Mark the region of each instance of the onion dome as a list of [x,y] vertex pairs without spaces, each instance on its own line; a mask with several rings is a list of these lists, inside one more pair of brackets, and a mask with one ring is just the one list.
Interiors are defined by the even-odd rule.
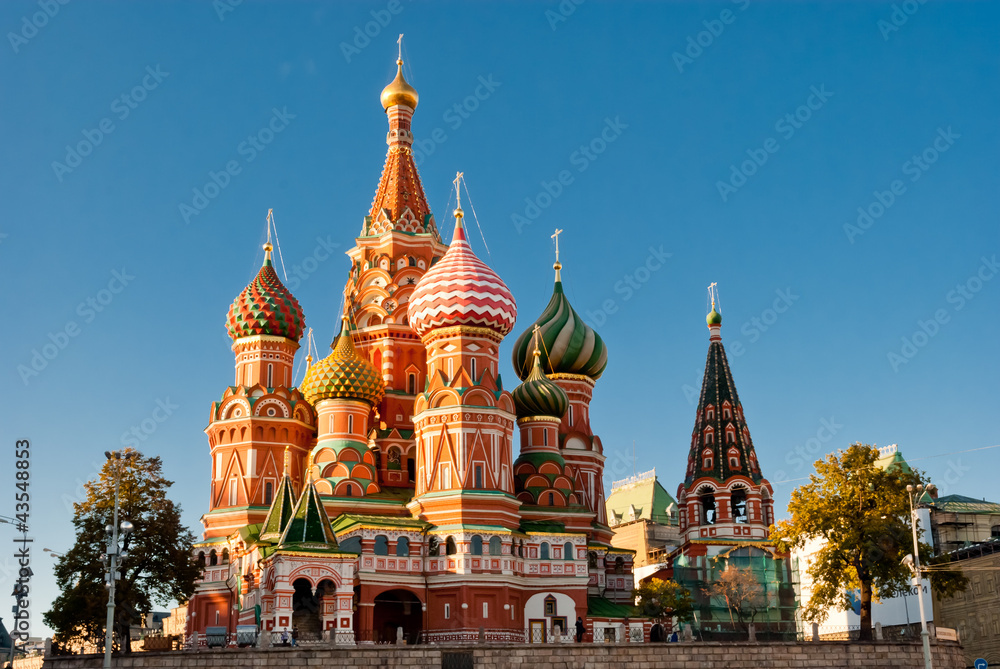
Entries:
[[385,387],[380,373],[368,359],[358,353],[354,346],[349,325],[345,316],[340,333],[334,341],[331,354],[309,367],[300,389],[307,401],[314,405],[318,402],[327,399],[348,399],[364,401],[372,405],[377,404],[384,395]]
[[467,241],[462,224],[463,211],[460,207],[455,210],[456,224],[454,236],[448,250],[439,262],[429,269],[418,282],[408,304],[408,318],[411,327],[420,337],[435,329],[461,325],[476,326],[490,329],[503,336],[510,332],[516,320],[516,302],[506,285],[495,272],[475,255]]
[[712,310],[706,317],[706,321],[709,327],[716,325],[721,325],[722,319],[721,314],[717,311],[713,302]]
[[419,96],[416,90],[406,82],[402,72],[402,67],[403,61],[400,57],[397,61],[398,70],[395,78],[383,90],[380,96],[380,100],[383,107],[386,110],[395,105],[404,105],[414,109],[417,107]]
[[553,294],[548,304],[532,327],[519,336],[515,343],[512,355],[512,361],[515,371],[523,381],[531,374],[532,364],[530,358],[532,333],[537,325],[541,345],[542,367],[547,374],[560,373],[583,375],[596,381],[607,367],[607,349],[601,337],[579,317],[564,294],[560,275],[561,263],[555,262],[556,276]]
[[540,363],[540,352],[536,346],[533,355],[533,364],[532,369],[526,380],[511,393],[518,418],[534,416],[550,416],[561,420],[567,409],[569,400],[564,390],[544,375]]
[[296,341],[302,337],[304,326],[304,315],[299,303],[279,279],[271,261],[271,243],[264,244],[265,256],[264,263],[257,275],[234,301],[230,308],[227,318],[227,329],[232,340],[257,335],[267,335],[284,337]]

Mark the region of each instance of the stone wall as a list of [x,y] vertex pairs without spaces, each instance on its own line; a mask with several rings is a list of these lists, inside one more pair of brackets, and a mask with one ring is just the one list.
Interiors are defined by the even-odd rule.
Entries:
[[[210,668],[241,669],[336,666],[341,667],[365,667],[448,669],[517,669],[528,665],[550,669],[689,669],[749,667],[756,669],[872,669],[876,668],[923,669],[922,649],[919,643],[798,642],[793,643],[697,643],[616,645],[582,644],[425,646],[318,647],[290,649],[149,652],[114,658],[113,669],[167,669]],[[933,645],[933,664],[936,669],[963,669],[966,665],[958,643],[938,642]],[[44,669],[100,669],[103,657],[99,655],[46,658]]]

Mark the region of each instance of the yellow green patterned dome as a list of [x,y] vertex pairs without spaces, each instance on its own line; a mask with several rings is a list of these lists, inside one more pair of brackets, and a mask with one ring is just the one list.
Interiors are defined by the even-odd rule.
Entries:
[[349,328],[346,321],[333,344],[331,354],[311,366],[308,370],[299,390],[312,405],[326,399],[351,399],[364,401],[372,405],[377,404],[383,396],[385,388],[380,373],[371,362],[356,351]]

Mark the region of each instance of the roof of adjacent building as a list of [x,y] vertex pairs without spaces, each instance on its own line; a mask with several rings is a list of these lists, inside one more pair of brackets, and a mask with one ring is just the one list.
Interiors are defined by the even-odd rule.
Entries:
[[985,514],[1000,514],[1000,504],[988,501],[984,499],[977,499],[959,495],[949,495],[940,497],[933,501],[933,506],[937,509],[947,512],[960,513]]
[[606,509],[609,520],[613,519],[618,523],[646,520],[666,525],[677,525],[676,512],[672,517],[666,510],[672,505],[676,510],[676,501],[659,482],[655,475],[655,469],[645,474],[616,483],[606,501]]
[[279,548],[300,550],[305,549],[313,549],[326,550],[337,549],[337,542],[328,516],[312,481],[308,480],[285,527],[280,539]]
[[618,618],[635,617],[638,610],[634,607],[615,603],[607,599],[600,597],[588,597],[587,604],[587,614],[589,617],[608,618]]

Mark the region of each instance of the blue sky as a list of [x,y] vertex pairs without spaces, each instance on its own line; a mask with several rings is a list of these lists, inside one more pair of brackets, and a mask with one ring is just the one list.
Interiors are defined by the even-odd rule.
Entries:
[[[518,333],[535,319],[551,295],[552,231],[560,227],[565,286],[571,302],[609,344],[609,365],[595,392],[591,419],[609,455],[605,484],[633,473],[651,468],[673,494],[683,474],[708,342],[706,285],[718,281],[729,360],[764,472],[775,484],[779,509],[818,456],[855,441],[894,444],[948,492],[995,499],[1000,449],[955,453],[997,445],[995,332],[998,328],[998,205],[1000,7],[993,3],[601,3],[348,3],[43,2],[0,4],[1,135],[2,139],[0,249],[5,327],[0,432],[10,465],[15,438],[32,439],[33,629],[42,634],[41,614],[55,595],[46,548],[67,549],[73,538],[66,502],[134,425],[140,430],[144,453],[161,455],[190,525],[207,509],[210,461],[204,429],[210,405],[233,379],[233,359],[223,325],[227,307],[260,266],[266,209],[274,208],[284,262],[321,347],[332,338],[348,264],[345,255],[370,205],[385,155],[386,121],[377,96],[393,74],[397,34],[405,33],[406,73],[421,95],[413,126],[427,198],[448,239],[451,178],[463,170],[489,251],[470,219],[470,242],[511,287],[519,305]],[[0,588],[9,591],[13,530],[0,524]],[[0,514],[13,515],[13,478],[6,463]],[[509,340],[502,351],[503,377],[513,389]],[[213,172],[224,187],[197,203]],[[32,369],[32,358],[52,342],[43,369]],[[270,127],[269,143],[254,147],[247,139]],[[185,217],[181,204],[204,206]]]

